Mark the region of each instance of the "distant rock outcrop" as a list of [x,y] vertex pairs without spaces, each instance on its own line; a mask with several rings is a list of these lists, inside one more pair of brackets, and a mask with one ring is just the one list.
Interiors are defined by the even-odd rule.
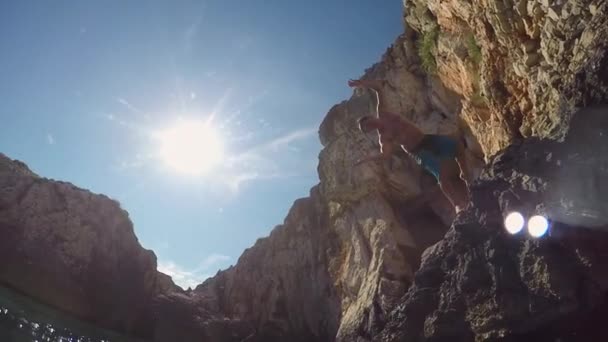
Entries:
[[96,195],[67,183],[53,181],[37,176],[22,163],[0,155],[0,282],[41,301],[99,326],[137,335],[146,335],[152,315],[148,308],[155,295],[176,288],[169,277],[156,271],[156,258],[152,252],[142,248],[137,240],[127,213],[121,209],[118,203],[102,195]]

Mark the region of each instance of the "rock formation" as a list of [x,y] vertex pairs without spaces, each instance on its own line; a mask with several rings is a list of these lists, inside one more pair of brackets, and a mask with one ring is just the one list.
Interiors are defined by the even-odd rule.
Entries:
[[[341,340],[345,341],[398,340],[405,336],[424,339],[479,339],[535,332],[570,315],[584,317],[584,304],[564,310],[560,305],[545,307],[546,312],[562,310],[565,314],[547,318],[534,309],[525,316],[521,310],[512,315],[527,323],[515,329],[517,321],[508,326],[502,307],[494,311],[468,309],[463,303],[435,302],[424,296],[427,284],[410,286],[423,250],[442,238],[454,215],[432,181],[405,157],[397,157],[386,165],[352,166],[353,162],[377,146],[355,130],[355,119],[374,110],[374,99],[368,91],[356,91],[351,99],[331,108],[320,128],[320,138],[324,148],[319,157],[320,184],[304,202],[316,209],[294,217],[293,211],[282,226],[243,254],[237,265],[200,286],[193,294],[222,299],[218,305],[228,317],[239,317],[256,323],[252,336],[274,336],[277,341],[286,336],[306,336],[304,340]],[[553,158],[554,163],[538,165],[545,185],[551,195],[540,189],[535,204],[545,203],[548,215],[574,227],[590,225],[581,219],[596,207],[595,216],[602,217],[601,198],[596,191],[584,203],[578,183],[564,180],[579,174],[590,176],[582,171],[580,165],[600,165],[602,161],[589,159],[588,164],[571,162],[571,173],[559,174],[554,170],[570,160],[560,153],[561,148],[571,151],[582,148],[582,144],[521,143],[534,138],[562,140],[568,131],[571,117],[578,108],[607,100],[606,5],[598,2],[495,1],[491,2],[441,1],[405,1],[407,30],[387,51],[380,62],[365,72],[364,78],[386,78],[389,106],[420,126],[426,132],[461,136],[469,147],[471,165],[480,170],[484,160],[491,162],[475,189],[475,206],[458,220],[443,241],[428,251],[417,277],[440,264],[444,273],[453,268],[459,271],[441,277],[431,274],[435,287],[427,289],[437,297],[457,298],[460,278],[467,266],[466,262],[441,263],[447,253],[458,260],[470,260],[466,244],[454,242],[455,230],[465,224],[471,232],[462,239],[476,239],[488,254],[515,253],[501,250],[502,245],[484,246],[493,243],[489,230],[500,236],[502,216],[488,196],[499,183],[518,192],[517,184],[504,183],[496,167],[507,156],[531,154],[530,158]],[[512,272],[505,276],[515,283],[519,272],[527,272],[525,282],[545,282],[545,288],[522,287],[520,295],[533,297],[566,279],[567,275],[548,284],[538,260],[559,250],[540,250],[528,246],[526,264],[519,269],[510,264]],[[594,254],[578,239],[569,251],[592,254],[582,265],[601,265],[602,254]],[[535,186],[536,178],[507,163],[505,175],[526,180],[525,190]],[[464,328],[474,319],[491,321],[493,325],[480,322],[481,328],[462,329],[453,333],[439,330],[461,321]],[[600,299],[605,288],[598,285],[596,292],[583,288],[570,293],[571,301],[594,293]],[[284,271],[289,255],[304,255],[290,273]],[[304,275],[313,276],[317,290],[312,291],[298,282]],[[601,277],[600,266],[588,266],[598,273],[584,275],[591,283]],[[474,296],[481,280],[472,276],[467,285]],[[496,300],[498,290],[490,288],[480,302]],[[446,314],[437,319],[436,336],[427,332],[435,315]],[[549,197],[557,203],[570,203],[569,210],[562,206],[548,207]],[[543,245],[542,241],[515,240],[527,246]],[[599,186],[596,174],[588,184],[584,190]],[[412,327],[398,323],[411,316],[416,323]],[[547,147],[554,157],[538,151],[539,146]],[[606,124],[595,116],[592,126]],[[512,144],[517,144],[502,155],[495,155]],[[491,261],[474,261],[492,268]],[[549,300],[559,303],[559,293]],[[504,303],[516,302],[505,295]],[[426,304],[426,314],[417,310]],[[480,318],[468,317],[469,310]],[[302,306],[307,299],[315,304]],[[477,193],[485,188],[486,197]],[[301,228],[308,236],[296,233]],[[531,162],[527,170],[538,166]],[[504,245],[511,242],[503,236]]]
[[[391,315],[383,332],[374,338],[378,341],[481,341],[487,340],[524,341],[600,341],[608,339],[608,334],[601,323],[608,313],[608,200],[608,167],[608,106],[584,109],[575,116],[566,139],[563,143],[532,138],[520,144],[512,145],[495,158],[472,189],[474,206],[456,220],[444,239],[425,252],[413,285],[398,307]],[[534,240],[525,234],[510,236],[503,227],[503,217],[512,210],[520,211],[527,217],[540,213],[551,220],[550,235]]]
[[102,195],[96,195],[67,183],[53,181],[39,177],[20,162],[13,161],[0,154],[0,266],[0,282],[43,302],[102,327],[139,335],[146,331],[151,315],[147,307],[156,294],[176,288],[169,277],[156,271],[156,258],[152,252],[144,249],[139,245],[127,213],[119,207],[118,203]]
[[[385,78],[388,107],[414,122],[427,133],[447,134],[466,141],[470,164],[479,176],[472,187],[473,205],[455,219],[451,206],[441,194],[434,179],[403,155],[396,155],[389,163],[352,166],[355,161],[377,149],[377,143],[356,130],[356,118],[374,111],[376,98],[367,90],[356,90],[351,98],[331,108],[318,129],[323,148],[319,156],[319,184],[311,189],[310,196],[296,201],[283,223],[243,253],[236,264],[190,291],[178,291],[162,274],[156,273],[154,256],[138,245],[126,213],[114,202],[63,183],[54,183],[35,176],[22,165],[4,160],[0,165],[0,255],[11,262],[0,267],[0,280],[33,296],[99,324],[158,341],[451,341],[541,339],[551,338],[597,340],[607,336],[587,318],[608,313],[606,257],[608,204],[602,193],[606,192],[608,113],[605,107],[586,107],[608,101],[607,4],[601,1],[569,0],[555,1],[539,0],[439,1],[405,0],[405,30],[376,65],[365,71],[364,78]],[[505,211],[541,212],[553,219],[552,236],[542,239],[507,236],[501,225]],[[36,286],[43,280],[51,286]]]
[[568,121],[578,106],[583,106],[604,101],[608,91],[606,61],[606,5],[605,1],[575,0],[500,0],[478,1],[450,0],[407,0],[405,21],[413,30],[409,34],[420,43],[426,42],[431,47],[418,50],[423,60],[446,87],[464,97],[463,106],[460,116],[478,139],[486,156],[490,157],[516,140],[532,136],[562,139],[568,128]]

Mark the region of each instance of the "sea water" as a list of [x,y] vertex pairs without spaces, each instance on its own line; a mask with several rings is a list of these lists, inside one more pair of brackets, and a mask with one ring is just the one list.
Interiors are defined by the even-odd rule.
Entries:
[[110,331],[104,330],[76,319],[4,287],[0,287],[0,342],[110,342],[143,342],[142,340],[126,337]]

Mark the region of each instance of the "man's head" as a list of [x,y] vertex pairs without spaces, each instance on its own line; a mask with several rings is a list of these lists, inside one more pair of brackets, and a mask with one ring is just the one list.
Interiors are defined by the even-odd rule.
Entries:
[[379,129],[379,121],[377,118],[370,116],[364,116],[359,119],[358,120],[358,126],[361,131],[365,133],[367,133],[375,129]]

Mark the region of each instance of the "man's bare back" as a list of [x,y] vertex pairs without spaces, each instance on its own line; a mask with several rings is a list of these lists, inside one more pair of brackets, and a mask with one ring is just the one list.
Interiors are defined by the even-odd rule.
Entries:
[[424,134],[415,126],[407,120],[396,114],[385,112],[380,112],[379,115],[385,124],[378,129],[381,144],[385,144],[388,142],[401,146],[406,152],[414,150],[423,138]]
[[376,117],[366,116],[359,119],[359,129],[365,133],[375,130],[379,133],[381,146],[379,155],[370,156],[357,162],[359,164],[368,161],[389,159],[394,151],[394,147],[399,146],[414,158],[417,163],[433,174],[437,179],[441,189],[454,206],[457,213],[468,204],[468,192],[466,180],[470,179],[470,173],[466,161],[463,142],[447,136],[425,134],[412,123],[397,114],[385,110],[383,87],[385,81],[379,80],[351,80],[347,83],[352,87],[363,87],[373,89],[376,93],[378,101]]

